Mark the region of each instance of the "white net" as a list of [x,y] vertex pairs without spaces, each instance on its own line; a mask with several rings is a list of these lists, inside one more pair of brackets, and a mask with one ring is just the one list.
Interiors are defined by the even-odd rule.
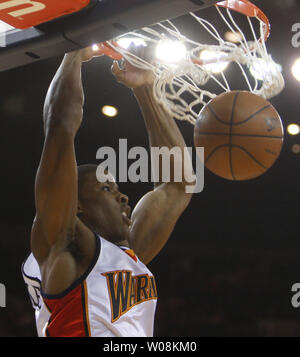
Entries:
[[[113,41],[108,42],[111,47],[120,53],[129,62],[138,68],[151,70],[155,72],[154,94],[157,101],[162,104],[173,117],[179,120],[186,120],[194,125],[202,107],[219,94],[235,90],[247,90],[266,99],[271,99],[282,91],[285,83],[281,71],[281,67],[276,63],[268,52],[265,42],[266,25],[260,18],[241,15],[230,10],[214,6],[220,21],[214,20],[210,22],[194,13],[188,15],[191,21],[197,24],[197,32],[192,33],[197,40],[187,38],[174,22],[169,20],[151,27],[146,27],[134,32],[129,33],[116,40],[118,45]],[[135,44],[155,49],[151,61],[138,56],[126,46],[121,46],[124,39]],[[227,39],[229,35],[234,36],[233,40]],[[216,28],[221,22],[220,31]],[[228,32],[223,32],[225,26]],[[238,23],[242,19],[242,24]]]

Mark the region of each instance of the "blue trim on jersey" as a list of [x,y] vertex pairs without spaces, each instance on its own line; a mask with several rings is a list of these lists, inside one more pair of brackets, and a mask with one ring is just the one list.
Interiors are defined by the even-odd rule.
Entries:
[[31,254],[31,252],[29,252],[22,264],[21,266],[21,270],[22,276],[23,274],[26,278],[39,282],[41,285],[41,281],[40,279],[36,277],[30,276],[29,275],[25,273],[25,268],[24,270],[25,265]]

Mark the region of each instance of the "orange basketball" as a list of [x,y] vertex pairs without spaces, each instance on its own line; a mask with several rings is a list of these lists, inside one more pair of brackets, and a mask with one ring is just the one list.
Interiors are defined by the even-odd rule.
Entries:
[[194,143],[196,147],[204,147],[204,161],[205,167],[213,173],[223,178],[230,180],[247,180],[255,178],[265,173],[275,162],[280,155],[283,143],[283,126],[279,115],[275,108],[267,101],[261,97],[246,91],[234,91],[223,93],[212,100],[202,109],[197,120],[194,131]]

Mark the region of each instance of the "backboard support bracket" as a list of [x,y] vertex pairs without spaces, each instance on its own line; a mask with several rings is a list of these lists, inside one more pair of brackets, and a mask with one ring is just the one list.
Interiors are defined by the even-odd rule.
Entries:
[[127,0],[97,0],[96,4],[82,11],[21,31],[13,30],[6,33],[0,33],[0,71],[3,71],[15,68],[38,61],[62,55],[65,53],[89,46],[95,43],[106,41],[126,33],[145,26],[149,26],[161,21],[178,17],[190,12],[194,12],[213,5],[219,0]]

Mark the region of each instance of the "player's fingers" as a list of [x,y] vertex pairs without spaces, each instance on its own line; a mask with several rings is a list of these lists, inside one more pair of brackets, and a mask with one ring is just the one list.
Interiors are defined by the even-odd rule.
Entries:
[[96,49],[92,49],[93,53],[93,57],[99,57],[104,56],[104,54],[102,50],[100,49],[94,50]]
[[113,74],[116,78],[117,80],[122,81],[124,78],[125,73],[124,72],[122,68],[120,66],[118,61],[114,61],[112,66],[111,69],[111,70]]
[[111,68],[112,73],[116,76],[120,73],[121,69],[119,66],[118,61],[115,60],[115,62],[114,60]]
[[121,72],[126,70],[130,68],[130,65],[128,61],[127,62],[124,58],[119,61],[114,61],[113,65],[112,66],[112,70],[115,75],[121,74]]

